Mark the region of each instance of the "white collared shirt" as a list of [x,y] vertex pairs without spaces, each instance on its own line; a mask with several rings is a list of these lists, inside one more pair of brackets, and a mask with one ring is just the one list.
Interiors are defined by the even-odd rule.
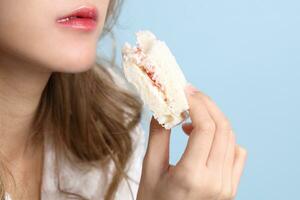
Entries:
[[[83,197],[90,200],[100,200],[104,199],[105,190],[109,183],[110,178],[106,179],[107,171],[102,170],[100,167],[98,168],[90,166],[82,166],[79,168],[73,164],[66,160],[60,162],[58,167],[59,175],[56,173],[55,164],[55,153],[52,142],[45,140],[44,161],[41,196],[41,200],[63,200],[68,199],[66,194],[60,192],[57,187],[59,182],[61,190],[81,195]],[[116,194],[116,200],[132,200],[136,198],[138,188],[140,179],[143,159],[145,151],[145,142],[144,131],[139,124],[132,132],[133,146],[134,150],[133,154],[128,163],[126,170],[130,178],[128,181],[130,188],[125,180],[121,182]],[[111,173],[114,168],[112,161],[109,165],[109,169],[108,173]],[[5,200],[13,200],[7,193]]]
[[[69,160],[60,161],[58,169],[56,169],[55,161],[56,157],[51,139],[45,137],[44,156],[44,162],[42,182],[41,193],[41,200],[64,200],[68,199],[66,194],[60,192],[57,187],[59,181],[60,188],[65,191],[77,194],[89,200],[104,200],[105,189],[108,187],[110,178],[106,180],[107,174],[111,177],[114,166],[112,161],[110,162],[108,171],[104,171],[103,169],[90,166],[90,165],[78,167],[68,161]],[[144,131],[139,123],[131,133],[131,135],[133,142],[133,154],[128,163],[126,169],[127,175],[131,178],[128,181],[122,180],[118,188],[115,200],[134,200],[137,194],[142,168],[142,163],[145,152],[145,138]],[[108,71],[112,73],[113,77],[117,84],[124,88],[128,88],[125,82],[112,70],[108,67]],[[5,200],[14,200],[6,192]],[[128,185],[129,182],[130,188]]]

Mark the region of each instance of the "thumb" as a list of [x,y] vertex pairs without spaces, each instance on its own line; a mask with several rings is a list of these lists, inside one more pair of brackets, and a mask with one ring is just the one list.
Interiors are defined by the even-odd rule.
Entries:
[[167,130],[161,126],[153,116],[152,116],[150,124],[149,133],[148,145],[145,157],[145,161],[144,162],[146,166],[145,166],[152,175],[157,174],[155,175],[160,175],[168,169],[169,165],[169,150],[170,136],[171,130]]

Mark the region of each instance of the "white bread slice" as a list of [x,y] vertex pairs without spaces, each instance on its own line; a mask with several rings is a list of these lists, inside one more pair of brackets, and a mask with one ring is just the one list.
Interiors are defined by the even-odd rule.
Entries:
[[157,39],[154,34],[149,31],[140,31],[136,33],[137,39],[137,46],[133,47],[126,42],[122,50],[123,64],[123,68],[124,74],[128,81],[134,85],[139,93],[143,101],[153,113],[154,118],[165,128],[169,129],[177,125],[188,118],[188,112],[189,106],[184,91],[184,87],[186,86],[187,82],[180,68],[177,63],[175,58],[165,43]]

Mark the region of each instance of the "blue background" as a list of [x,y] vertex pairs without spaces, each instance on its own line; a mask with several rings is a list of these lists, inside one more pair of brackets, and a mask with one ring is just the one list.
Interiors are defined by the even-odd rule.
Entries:
[[[152,31],[161,39],[167,43],[174,53],[188,80],[200,89],[213,98],[230,119],[237,136],[238,143],[245,147],[249,152],[246,168],[242,178],[237,200],[272,200],[299,199],[300,175],[300,127],[300,94],[299,90],[300,80],[300,38],[300,2],[295,0],[234,0],[220,1],[212,0],[208,1],[196,0],[183,1],[165,0],[127,0],[124,6],[119,24],[115,29],[118,52],[125,41],[134,42],[135,38],[134,33],[139,30],[148,29]],[[188,139],[178,127],[173,130],[171,145],[171,162],[175,163],[180,157]],[[150,115],[146,113],[143,122],[146,133],[148,132],[148,122]],[[121,57],[118,53],[118,62]]]

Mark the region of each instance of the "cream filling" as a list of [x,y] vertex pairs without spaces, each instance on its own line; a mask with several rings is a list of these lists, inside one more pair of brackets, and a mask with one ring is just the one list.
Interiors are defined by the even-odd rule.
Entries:
[[158,77],[156,73],[155,72],[155,66],[151,63],[148,61],[147,56],[140,47],[135,47],[134,50],[134,56],[136,65],[140,68],[145,75],[150,79],[152,83],[164,97],[164,101],[167,102],[168,100],[166,93],[165,86],[160,82]]
[[[130,44],[126,43],[125,44],[122,51],[124,71],[127,75],[127,79],[134,84],[138,91],[140,92],[142,100],[147,103],[154,116],[163,127],[169,129],[183,121],[188,117],[188,105],[184,98],[184,95],[182,91],[177,92],[175,88],[181,89],[185,83],[185,79],[181,72],[179,67],[176,62],[176,61],[164,43],[156,43],[157,41],[154,36],[142,33],[137,35],[137,44],[133,48]],[[170,79],[170,77],[177,77],[179,81]],[[164,66],[164,68],[159,68],[159,66]],[[173,71],[165,70],[169,69]]]

